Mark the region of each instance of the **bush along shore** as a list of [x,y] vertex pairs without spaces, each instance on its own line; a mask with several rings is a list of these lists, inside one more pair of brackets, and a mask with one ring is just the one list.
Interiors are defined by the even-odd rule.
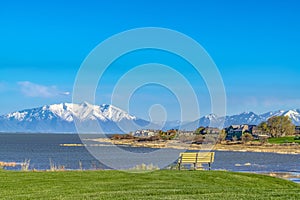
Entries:
[[[266,142],[262,143],[258,141],[243,142],[239,141],[233,142],[228,141],[218,142],[214,143],[211,143],[212,150],[227,151],[255,152],[265,152],[287,154],[300,154],[300,147],[298,143],[270,143]],[[203,145],[200,143],[180,140],[176,139],[168,140],[155,140],[143,138],[129,138],[127,135],[122,138],[118,137],[107,138],[103,138],[91,139],[94,141],[98,142],[102,144],[125,145],[133,147],[161,148],[187,149],[190,150],[199,150],[203,149]]]

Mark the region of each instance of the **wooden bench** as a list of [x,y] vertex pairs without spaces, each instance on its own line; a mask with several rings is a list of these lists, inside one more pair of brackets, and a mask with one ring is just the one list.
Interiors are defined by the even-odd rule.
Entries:
[[184,153],[180,153],[180,155],[178,161],[178,169],[181,170],[182,165],[185,164],[193,164],[194,166],[194,170],[197,170],[199,166],[200,167],[202,168],[202,163],[207,163],[209,167],[209,170],[211,170],[211,163],[215,162],[214,161],[214,152],[186,152]]

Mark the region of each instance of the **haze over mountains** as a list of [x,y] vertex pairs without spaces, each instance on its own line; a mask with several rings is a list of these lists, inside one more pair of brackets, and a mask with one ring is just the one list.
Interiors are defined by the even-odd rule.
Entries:
[[[93,105],[86,102],[80,104],[65,103],[49,105],[37,108],[29,109],[10,113],[0,116],[0,132],[17,132],[40,133],[76,133],[77,131],[75,123],[80,130],[89,133],[99,132],[99,124],[103,133],[126,133],[140,129],[164,129],[179,128],[180,124],[180,121],[174,121],[166,122],[164,126],[160,124],[152,123],[132,115],[114,106],[105,104],[100,105]],[[270,112],[259,115],[252,112],[246,112],[235,115],[223,117],[219,117],[213,114],[201,117],[201,118],[195,121],[187,123],[183,123],[180,128],[182,130],[194,130],[200,126],[225,127],[235,124],[251,124],[256,125],[264,121],[273,116],[289,116],[295,125],[300,125],[300,109],[296,109],[294,110],[281,111]]]

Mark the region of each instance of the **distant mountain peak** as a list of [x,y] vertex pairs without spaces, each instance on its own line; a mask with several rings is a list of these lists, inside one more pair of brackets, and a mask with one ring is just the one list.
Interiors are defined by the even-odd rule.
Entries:
[[101,124],[102,124],[106,132],[124,132],[120,128],[119,123],[121,123],[124,131],[136,130],[137,125],[145,125],[150,123],[146,121],[138,118],[129,114],[123,110],[114,106],[103,104],[100,106],[91,104],[87,102],[80,103],[82,104],[62,103],[49,105],[45,105],[41,107],[14,112],[0,117],[0,131],[15,132],[76,132],[75,122],[85,124],[84,126],[88,127],[96,121]]
[[203,117],[209,119],[211,120],[216,119],[219,117],[215,114],[211,113],[212,114],[209,114]]
[[254,112],[250,111],[246,111],[241,114],[250,115],[256,115]]

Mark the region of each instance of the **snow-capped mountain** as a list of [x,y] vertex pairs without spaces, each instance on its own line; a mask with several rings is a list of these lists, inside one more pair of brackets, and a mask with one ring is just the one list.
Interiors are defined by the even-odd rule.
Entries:
[[284,113],[284,116],[286,116],[290,117],[295,125],[299,125],[300,123],[300,109],[296,109],[298,110],[290,110]]
[[285,114],[283,113],[287,112],[283,110],[279,110],[277,111],[273,111],[265,113],[259,116],[263,119],[261,120],[267,121],[267,119],[273,116],[281,116]]
[[189,123],[184,124],[180,127],[178,127],[179,129],[184,130],[194,130],[201,126],[208,127],[206,126],[213,127],[220,127],[220,123],[221,125],[223,121],[225,119],[214,114],[211,114],[204,116],[199,119]]
[[263,121],[261,116],[258,115],[252,112],[244,112],[242,113],[237,115],[227,116],[225,118],[224,127],[226,127],[235,124],[251,124],[255,125],[261,123]]
[[100,105],[93,105],[86,102],[79,104],[65,103],[48,105],[41,107],[19,111],[0,116],[0,132],[37,132],[44,133],[76,133],[78,129],[82,133],[92,133],[96,132],[109,133],[126,133],[140,129],[167,129],[196,130],[199,126],[222,127],[227,127],[231,125],[248,124],[256,125],[264,121],[266,121],[273,116],[287,116],[291,118],[292,122],[296,125],[300,125],[300,109],[288,110],[286,111],[282,110],[269,112],[259,115],[252,112],[246,112],[236,115],[221,117],[214,114],[206,115],[195,121],[186,123],[182,123],[179,121],[169,121],[162,123],[150,123],[150,122],[131,115],[117,107],[105,104]]
[[300,125],[300,109],[294,109],[292,110],[286,110],[288,111],[281,110],[273,112],[269,112],[262,115],[261,116],[263,121],[265,121],[271,117],[274,116],[288,116],[292,121],[295,125]]
[[64,133],[73,132],[74,134],[76,131],[75,123],[80,132],[98,132],[100,127],[101,132],[108,133],[120,133],[133,131],[148,126],[152,128],[154,125],[145,120],[137,118],[114,106],[104,104],[99,106],[90,104],[86,102],[80,104],[64,103],[51,105],[47,105],[42,107],[24,110],[7,114],[0,117],[0,132],[48,132],[55,133],[59,132]]

